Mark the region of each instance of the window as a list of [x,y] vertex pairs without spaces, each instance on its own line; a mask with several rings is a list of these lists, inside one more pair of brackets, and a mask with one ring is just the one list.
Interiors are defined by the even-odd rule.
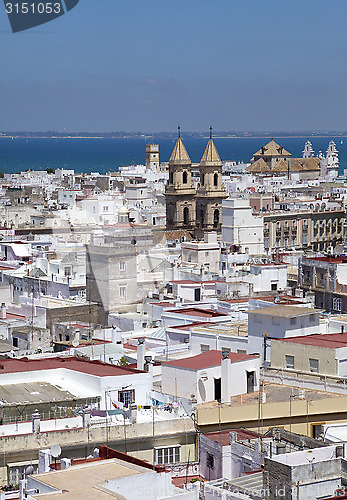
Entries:
[[201,344],[200,346],[201,350],[201,354],[202,353],[206,352],[210,350],[210,346],[205,344]]
[[124,261],[120,261],[120,271],[125,271],[126,269],[126,262]]
[[221,351],[224,352],[222,351],[227,351],[230,355],[230,348],[226,347],[221,347]]
[[107,206],[103,206],[103,211],[108,211],[109,209],[109,207]]
[[166,464],[179,463],[180,461],[180,446],[173,446],[171,447],[156,448],[155,451],[155,460],[157,465]]
[[237,349],[237,353],[244,354],[248,353],[247,352],[246,350],[241,349]]
[[310,368],[310,372],[318,373],[319,371],[319,361],[318,359],[314,359],[310,358],[309,361]]
[[342,303],[341,298],[335,298],[337,297],[333,298],[332,303],[333,310],[336,311],[341,312],[341,307]]
[[290,317],[290,324],[291,326],[296,325],[296,317],[292,317],[291,319]]
[[293,369],[294,369],[294,356],[290,355],[286,355],[285,358],[286,368]]
[[126,286],[120,286],[119,290],[120,292],[120,297],[122,298],[126,298]]
[[134,403],[135,403],[135,390],[133,389],[131,390],[126,390],[118,391],[118,401],[126,405],[130,405]]
[[216,172],[214,175],[214,186],[217,187],[218,185],[218,175]]
[[314,314],[310,314],[309,316],[309,320],[310,322],[314,322],[315,320],[315,315]]
[[271,283],[271,289],[272,291],[276,291],[277,289],[277,283]]
[[188,175],[186,171],[184,171],[183,174],[183,184],[187,184],[188,179]]
[[72,267],[65,267],[64,271],[65,277],[70,277],[72,273],[71,268]]

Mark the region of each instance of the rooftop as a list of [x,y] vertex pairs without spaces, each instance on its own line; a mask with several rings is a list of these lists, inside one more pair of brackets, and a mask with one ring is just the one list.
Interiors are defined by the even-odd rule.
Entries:
[[237,440],[241,441],[242,440],[258,439],[262,435],[249,430],[243,429],[232,429],[230,430],[221,430],[221,432],[211,432],[203,433],[203,435],[212,440],[222,445],[222,446],[226,446],[230,444],[229,441],[229,435],[230,431],[237,433]]
[[[217,366],[221,364],[222,356],[222,351],[215,350],[211,350],[188,358],[173,360],[162,364],[165,366],[172,366],[180,368],[184,368],[194,370],[198,370],[207,368]],[[235,353],[229,352],[229,358],[232,363],[251,359],[255,359],[258,357],[254,356],[240,353]]]
[[125,366],[118,366],[101,362],[97,360],[91,361],[75,357],[62,357],[35,359],[29,359],[25,357],[21,358],[1,360],[0,367],[0,374],[11,373],[16,373],[43,370],[52,370],[60,368],[71,370],[101,377],[110,376],[117,376],[134,373],[139,373],[139,371]]
[[263,308],[255,309],[248,311],[247,310],[248,314],[255,314],[260,315],[275,316],[287,318],[302,316],[313,314],[322,313],[322,310],[320,309],[296,306],[284,305],[279,305],[277,306],[272,306]]
[[248,335],[248,325],[247,321],[238,321],[240,322],[220,323],[204,323],[196,325],[186,325],[194,329],[194,332],[214,334],[223,335],[227,335],[247,337]]
[[[114,491],[108,490],[107,485],[109,480],[147,473],[149,469],[115,459],[108,460],[86,462],[80,465],[72,466],[67,469],[43,474],[35,475],[34,478],[44,484],[62,493],[64,500],[97,498],[99,499],[108,498],[116,496]],[[52,498],[52,490],[45,494],[31,495],[34,499],[49,500]]]
[[335,334],[316,334],[304,336],[289,337],[282,339],[278,339],[282,342],[295,343],[307,345],[311,345],[319,347],[335,348],[346,347],[347,345],[347,333],[337,333]]
[[185,315],[190,316],[204,317],[208,318],[221,317],[225,317],[228,315],[226,314],[217,312],[212,310],[206,309],[200,309],[195,307],[191,307],[189,308],[185,308],[179,309],[169,310],[166,312]]

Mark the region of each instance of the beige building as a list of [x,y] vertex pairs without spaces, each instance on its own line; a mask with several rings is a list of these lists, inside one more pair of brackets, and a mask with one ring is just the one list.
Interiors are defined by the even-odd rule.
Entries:
[[301,373],[320,373],[323,375],[342,377],[347,377],[347,333],[339,333],[335,334],[320,334],[271,340],[271,367],[276,368],[290,370]]
[[279,249],[282,250],[292,248],[296,249],[303,248],[310,248],[314,251],[326,251],[330,249],[334,250],[337,244],[343,241],[343,232],[345,217],[345,210],[308,210],[306,211],[277,211],[264,215],[264,246],[266,251]]
[[268,384],[264,386],[257,392],[231,398],[231,404],[206,403],[198,406],[197,417],[198,426],[201,432],[207,432],[228,429],[236,429],[241,427],[258,432],[262,434],[273,427],[281,427],[289,431],[313,437],[318,437],[324,424],[341,423],[346,421],[347,415],[347,396],[314,390],[305,389],[304,397],[301,397],[299,388],[284,385]]

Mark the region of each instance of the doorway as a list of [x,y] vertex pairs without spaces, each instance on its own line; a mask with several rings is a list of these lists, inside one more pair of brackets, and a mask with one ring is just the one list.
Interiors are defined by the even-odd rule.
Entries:
[[246,372],[247,376],[247,393],[254,392],[255,382],[255,373],[254,371],[248,372],[248,371]]
[[214,381],[214,399],[218,401],[222,400],[221,399],[221,378],[215,378]]

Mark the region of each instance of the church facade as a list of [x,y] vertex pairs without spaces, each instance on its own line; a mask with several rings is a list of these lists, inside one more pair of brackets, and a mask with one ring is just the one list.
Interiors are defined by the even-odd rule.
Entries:
[[255,153],[251,161],[251,165],[246,168],[247,172],[257,175],[266,176],[288,176],[288,178],[299,180],[317,179],[321,177],[330,179],[334,179],[338,175],[339,161],[336,146],[333,140],[330,141],[325,155],[320,151],[315,157],[311,142],[307,141],[305,145],[302,158],[292,158],[292,155],[272,139],[272,140]]
[[222,163],[212,137],[212,131],[210,128],[210,137],[200,162],[193,170],[199,169],[200,181],[196,187],[192,175],[192,163],[183,142],[179,131],[178,138],[169,161],[169,179],[167,183],[165,192],[166,200],[166,220],[168,229],[184,229],[208,231],[212,230],[220,232],[221,228],[222,200],[227,197],[222,180]]

